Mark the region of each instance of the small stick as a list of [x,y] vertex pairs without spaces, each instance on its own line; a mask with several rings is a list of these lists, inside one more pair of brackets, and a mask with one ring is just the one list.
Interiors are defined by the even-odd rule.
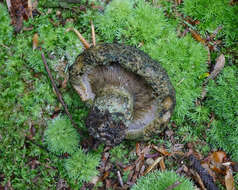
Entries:
[[56,93],[58,99],[64,108],[65,111],[71,122],[75,128],[76,128],[80,135],[82,135],[82,130],[81,132],[78,126],[77,128],[77,126],[74,122],[70,113],[69,112],[67,107],[60,92],[59,91],[59,90],[56,85],[53,79],[52,75],[48,66],[46,60],[44,53],[42,52],[41,56],[46,70],[50,79],[52,85]]
[[91,20],[91,30],[92,36],[93,46],[96,46],[96,42],[95,31],[93,22]]
[[83,44],[83,46],[86,48],[84,49],[89,49],[90,47],[90,45],[80,33],[77,29],[73,28],[69,28],[65,31],[69,32],[70,31],[74,31],[80,40]]
[[121,187],[125,186],[123,184],[123,182],[119,169],[117,172],[118,179],[121,186]]

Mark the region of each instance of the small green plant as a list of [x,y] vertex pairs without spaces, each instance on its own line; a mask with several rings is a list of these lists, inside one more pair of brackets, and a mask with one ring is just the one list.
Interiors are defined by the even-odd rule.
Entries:
[[75,180],[78,182],[88,182],[94,177],[98,175],[98,172],[96,168],[98,166],[100,158],[99,155],[94,155],[91,153],[87,153],[87,154],[81,149],[80,149],[72,155],[69,159],[66,159],[65,163],[65,167],[67,171],[68,175],[71,179]]
[[238,161],[238,138],[237,140],[238,132],[238,68],[235,66],[230,66],[232,67],[226,66],[223,71],[216,81],[210,81],[208,87],[207,102],[206,100],[208,106],[215,115],[216,120],[212,123],[212,127],[209,133],[209,137],[212,143],[218,147],[220,147],[231,154],[234,160]]
[[231,6],[230,4],[230,0],[198,0],[200,1],[194,0],[185,0],[184,2],[184,6],[182,9],[185,13],[186,15],[191,16],[195,19],[197,19],[201,22],[198,24],[198,28],[205,34],[206,31],[213,33],[219,26],[223,28],[222,29],[218,34],[217,38],[224,36],[226,40],[226,45],[230,45],[235,44],[235,40],[237,43],[238,35],[238,19],[237,21],[238,6]]
[[121,162],[125,164],[128,164],[129,162],[126,156],[128,156],[129,152],[127,148],[126,148],[124,144],[121,144],[115,147],[110,150],[111,160],[111,161],[115,163],[116,162]]
[[8,14],[7,9],[1,2],[0,5],[0,21],[1,19],[0,28],[0,45],[5,43],[11,40],[13,32],[13,28],[8,26],[10,25],[10,21],[11,22],[9,17]]
[[59,155],[65,153],[73,154],[78,148],[79,141],[79,137],[77,132],[75,128],[74,129],[70,121],[70,120],[65,117],[59,116],[49,123],[47,128],[45,131],[45,141],[50,151],[55,153]]
[[132,187],[132,190],[163,190],[167,189],[176,183],[178,183],[180,184],[176,186],[172,189],[175,190],[195,190],[195,189],[191,181],[190,181],[184,177],[180,176],[173,171],[165,171],[163,172],[157,171],[150,173],[147,175],[140,178],[139,179],[136,184]]

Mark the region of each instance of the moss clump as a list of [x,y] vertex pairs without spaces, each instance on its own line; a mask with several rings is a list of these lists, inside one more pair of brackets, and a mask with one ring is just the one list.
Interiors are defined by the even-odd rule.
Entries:
[[222,147],[223,149],[231,154],[234,160],[238,161],[238,138],[237,140],[238,134],[238,69],[235,65],[230,67],[225,67],[222,73],[216,81],[210,81],[208,88],[207,100],[206,102],[213,113],[214,111],[216,120],[212,123],[212,127],[209,133],[210,141],[218,147]]
[[121,1],[119,0],[113,0],[106,8],[104,14],[100,14],[95,18],[98,30],[101,35],[104,39],[104,41],[111,42],[116,41],[133,45],[137,46],[141,43],[143,44],[152,43],[158,38],[167,36],[169,29],[174,30],[167,22],[163,13],[163,9],[159,8],[152,7],[149,3],[146,3],[142,0],[132,0],[134,1],[126,0]]
[[176,105],[174,119],[177,123],[181,124],[184,120],[184,118],[190,114],[189,110],[194,107],[194,101],[201,93],[202,80],[200,76],[207,72],[207,66],[206,61],[208,57],[206,49],[200,44],[194,41],[190,35],[183,38],[178,38],[175,29],[175,25],[169,23],[165,17],[162,8],[156,8],[141,0],[135,1],[123,0],[125,1],[114,0],[107,7],[103,15],[100,15],[96,18],[97,22],[98,31],[105,39],[103,40],[109,42],[114,41],[125,42],[125,43],[138,46],[142,45],[141,49],[148,53],[153,58],[159,61],[166,70],[176,90]]
[[128,161],[127,157],[129,153],[129,151],[124,144],[121,144],[115,147],[110,150],[111,160],[113,163],[120,162],[125,163],[123,164],[127,164],[129,163],[129,159]]
[[163,172],[157,171],[150,173],[147,175],[140,178],[139,179],[136,184],[132,187],[132,190],[164,190],[171,186],[177,182],[180,182],[180,184],[172,189],[177,190],[195,190],[195,189],[191,181],[190,181],[184,177],[182,177],[176,174],[175,172],[171,171],[165,171]]
[[8,14],[7,9],[1,2],[0,4],[0,21],[1,19],[0,28],[0,45],[6,43],[11,40],[13,32],[13,28],[9,26],[11,21]]
[[45,141],[50,151],[60,155],[64,153],[68,153],[71,154],[75,152],[78,148],[79,141],[79,137],[77,132],[75,128],[71,124],[70,120],[64,117],[58,117],[53,120],[54,121],[49,122],[47,129],[45,131]]
[[210,1],[204,0],[185,0],[184,2],[184,6],[182,9],[185,13],[186,15],[194,17],[194,18],[199,20],[200,22],[198,26],[199,30],[203,30],[204,35],[206,31],[212,33],[218,28],[216,27],[222,26],[223,28],[218,34],[217,38],[219,38],[223,36],[225,36],[226,42],[227,45],[231,45],[235,43],[235,40],[237,43],[238,35],[238,21],[237,17],[238,11],[238,6],[231,6],[230,4],[230,0],[208,0]]
[[80,149],[72,155],[69,159],[66,159],[65,163],[65,167],[67,171],[68,175],[71,179],[75,180],[78,182],[89,182],[94,176],[98,175],[98,171],[96,169],[99,163],[100,157],[96,155],[94,155],[90,153],[85,154],[82,149]]

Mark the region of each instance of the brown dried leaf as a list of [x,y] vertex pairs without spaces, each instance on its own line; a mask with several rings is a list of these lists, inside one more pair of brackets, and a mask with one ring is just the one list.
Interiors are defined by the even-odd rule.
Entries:
[[109,175],[109,171],[107,171],[105,172],[104,173],[101,179],[102,179],[103,182]]
[[229,190],[235,190],[235,185],[233,175],[231,170],[228,166],[226,172],[225,181],[226,189]]
[[201,34],[199,34],[195,31],[191,29],[189,29],[191,33],[193,38],[198,41],[205,45],[206,43],[206,41],[199,35]]
[[183,19],[186,21],[190,24],[192,25],[196,25],[200,23],[200,21],[198,20],[193,20],[191,17],[187,16]]
[[171,152],[170,154],[164,147],[158,147],[154,145],[152,145],[152,149],[153,148],[157,151],[165,156],[171,156]]
[[35,33],[32,40],[32,46],[33,50],[37,49],[38,47],[38,41],[39,37],[37,33]]
[[219,163],[223,163],[227,156],[225,152],[223,151],[218,151],[213,153],[212,152],[211,158],[214,162]]
[[222,54],[216,59],[216,63],[214,68],[210,75],[207,79],[207,80],[212,79],[214,79],[221,71],[224,67],[225,63],[225,58],[224,54]]

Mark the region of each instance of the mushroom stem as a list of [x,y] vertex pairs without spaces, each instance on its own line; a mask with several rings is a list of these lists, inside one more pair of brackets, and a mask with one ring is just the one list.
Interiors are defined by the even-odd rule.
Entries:
[[93,46],[96,46],[96,42],[95,33],[94,25],[92,21],[91,22],[91,28],[92,38]]
[[80,33],[77,29],[73,28],[69,28],[65,31],[69,32],[70,31],[74,31],[82,43],[85,48],[85,49],[89,49],[90,47],[90,45]]

